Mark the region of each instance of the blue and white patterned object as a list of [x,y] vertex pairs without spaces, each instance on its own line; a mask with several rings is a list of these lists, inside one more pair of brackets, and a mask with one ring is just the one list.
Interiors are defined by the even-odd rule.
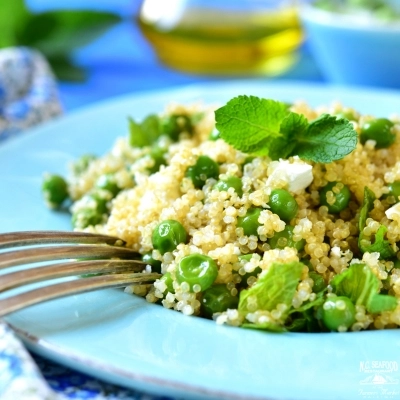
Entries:
[[65,396],[52,391],[47,383],[43,378],[39,370],[27,351],[6,325],[0,321],[0,399],[5,400],[64,400]]
[[79,400],[174,400],[165,396],[154,396],[128,389],[102,381],[66,367],[37,356],[32,357],[8,326],[0,320],[0,400],[66,400],[70,399]]
[[0,140],[10,136],[32,126],[52,118],[62,113],[62,108],[58,93],[57,83],[47,61],[38,51],[23,47],[14,47],[0,50]]

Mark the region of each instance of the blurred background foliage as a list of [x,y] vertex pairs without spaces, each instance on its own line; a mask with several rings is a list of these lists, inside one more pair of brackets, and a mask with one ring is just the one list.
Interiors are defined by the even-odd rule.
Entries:
[[107,11],[81,10],[53,10],[41,12],[31,12],[27,6],[24,0],[0,0],[0,48],[15,46],[26,46],[37,49],[46,57],[58,79],[69,81],[83,81],[86,77],[86,70],[73,63],[72,53],[75,49],[87,45],[121,20],[119,15]]

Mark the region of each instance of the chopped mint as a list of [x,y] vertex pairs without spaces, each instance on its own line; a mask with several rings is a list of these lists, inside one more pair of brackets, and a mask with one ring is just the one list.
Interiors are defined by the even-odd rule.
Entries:
[[368,307],[368,311],[372,313],[379,313],[385,311],[390,311],[395,309],[397,305],[397,301],[396,297],[390,295],[380,294],[375,294],[370,300],[369,306]]
[[369,313],[379,313],[385,311],[392,311],[397,305],[397,300],[394,296],[379,294],[380,281],[379,280],[369,267],[364,264],[351,264],[349,269],[337,275],[332,279],[331,284],[334,293],[335,293],[339,296],[347,296],[355,305],[364,305]]
[[313,332],[319,332],[321,329],[319,325],[315,310],[317,310],[324,303],[325,299],[325,293],[326,289],[325,289],[316,294],[316,298],[312,301],[308,301],[304,303],[298,308],[293,308],[289,311],[290,317],[284,327],[289,331],[294,332],[302,331]]
[[374,242],[369,245],[364,245],[363,242],[364,237],[363,230],[366,225],[366,221],[368,217],[368,214],[373,208],[375,197],[374,193],[366,186],[364,189],[364,195],[363,204],[360,211],[359,224],[359,231],[360,231],[358,243],[360,249],[362,253],[369,252],[379,252],[382,259],[387,259],[392,257],[396,254],[389,241],[385,240],[384,238],[387,230],[386,226],[382,225],[379,227],[377,233],[376,231]]
[[132,118],[129,118],[129,142],[132,147],[143,147],[152,145],[159,137],[161,133],[159,116],[153,114],[148,116],[140,123],[135,122]]
[[303,312],[296,313],[292,314],[285,325],[286,329],[291,332],[321,332],[321,326],[319,322],[319,319],[317,315],[320,308],[316,308],[316,311],[309,309]]
[[246,314],[252,311],[252,301],[256,300],[256,310],[262,310],[271,311],[276,308],[278,304],[286,304],[287,309],[283,316],[288,315],[296,289],[300,279],[304,265],[299,262],[290,262],[292,263],[282,264],[276,263],[272,264],[266,275],[260,277],[256,283],[251,288],[244,290],[240,293],[239,304],[238,309],[240,313]]
[[285,326],[285,329],[290,332],[298,332],[303,331],[306,329],[308,321],[305,317],[301,316],[301,317],[296,318],[291,321],[290,324]]
[[240,326],[243,328],[250,329],[265,330],[270,332],[274,332],[279,333],[287,331],[284,327],[279,325],[275,323],[265,323],[259,324],[249,323],[245,323]]
[[294,308],[289,311],[289,314],[296,313],[302,313],[311,309],[311,308],[319,306],[323,304],[325,300],[325,293],[323,293],[327,290],[325,288],[324,290],[316,294],[316,298],[312,301],[308,301],[304,303],[298,308],[294,309]]
[[349,121],[325,114],[310,124],[304,116],[289,111],[285,103],[273,100],[263,99],[253,96],[239,96],[229,101],[226,105],[215,111],[216,127],[224,140],[235,148],[245,153],[261,156],[268,156],[274,160],[296,155],[303,159],[318,162],[328,163],[342,158],[355,149],[358,139],[358,135]]

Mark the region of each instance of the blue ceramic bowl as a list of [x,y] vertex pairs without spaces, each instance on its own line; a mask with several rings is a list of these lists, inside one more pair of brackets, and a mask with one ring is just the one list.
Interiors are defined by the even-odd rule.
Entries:
[[330,83],[350,85],[377,86],[395,88],[400,88],[400,21],[389,23],[382,23],[355,16],[345,15],[319,9],[311,4],[306,4],[301,11],[301,18],[311,52],[325,77]]

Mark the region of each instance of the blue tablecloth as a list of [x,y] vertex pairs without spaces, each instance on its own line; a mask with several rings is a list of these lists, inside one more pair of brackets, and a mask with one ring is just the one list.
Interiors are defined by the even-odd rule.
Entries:
[[[88,70],[89,76],[87,81],[80,83],[58,82],[59,90],[64,112],[68,113],[81,107],[119,95],[160,89],[179,85],[224,79],[210,76],[199,76],[177,72],[162,65],[157,59],[153,51],[140,32],[132,17],[137,11],[139,4],[138,0],[74,0],[28,0],[28,6],[37,11],[63,6],[101,8],[118,12],[125,17],[124,21],[90,45],[75,52],[75,61]],[[45,377],[43,392],[36,397],[25,397],[31,399],[56,399],[60,398],[85,399],[133,399],[148,400],[160,398],[114,386],[77,372],[32,354],[38,368],[34,367],[28,371],[36,377],[41,374]],[[309,53],[305,44],[300,53],[299,61],[291,70],[275,79],[290,80],[323,81],[320,73]],[[5,358],[0,361],[7,360],[15,371],[21,372],[24,367],[19,365],[17,360],[13,359],[14,350],[9,359]],[[0,386],[5,384],[13,377],[3,375],[0,379]],[[47,391],[49,387],[54,390]]]

